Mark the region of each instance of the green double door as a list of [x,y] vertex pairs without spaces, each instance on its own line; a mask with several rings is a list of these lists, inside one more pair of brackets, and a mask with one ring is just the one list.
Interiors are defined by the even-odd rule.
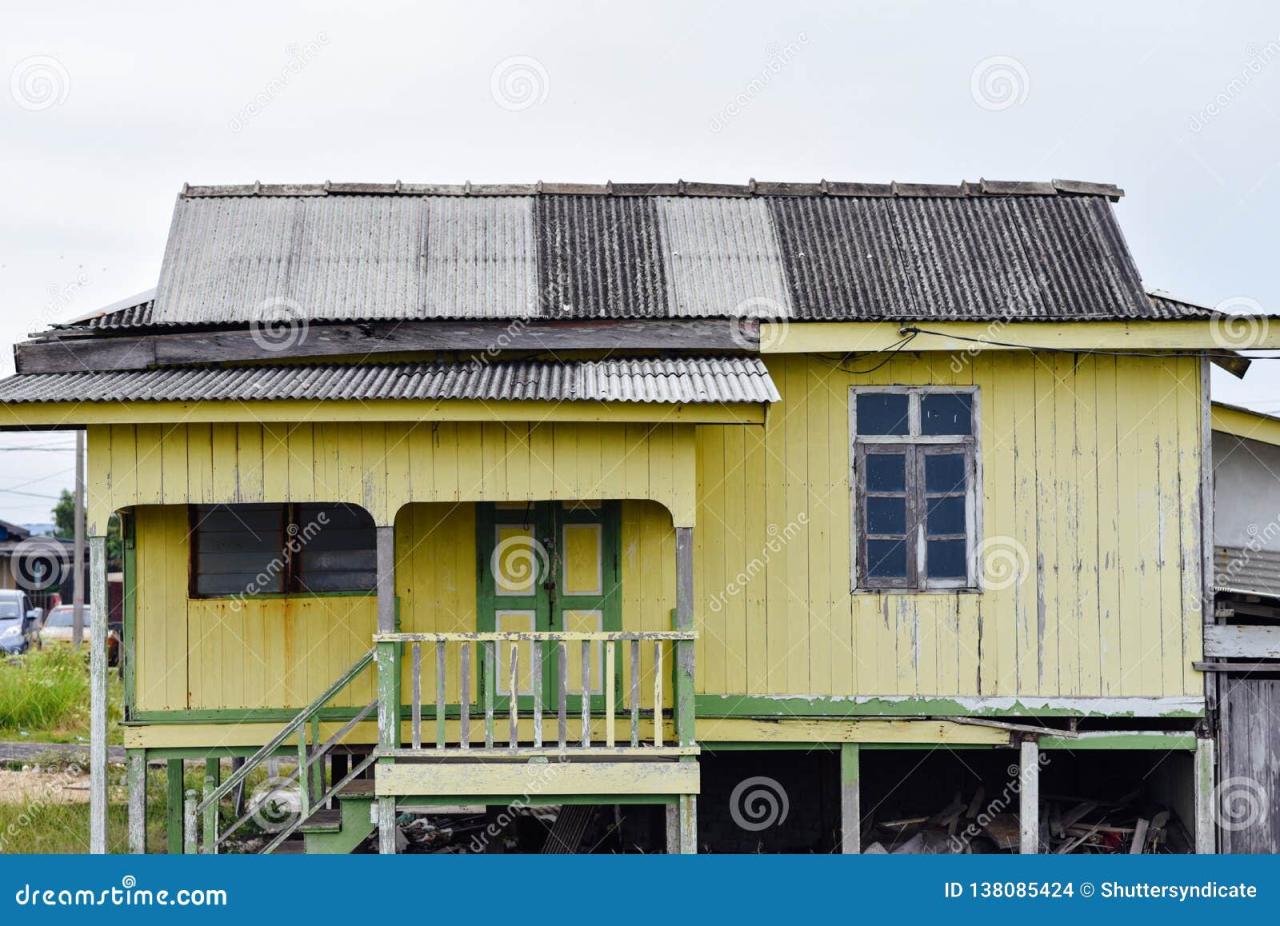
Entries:
[[[526,504],[482,504],[477,513],[478,630],[510,632],[588,632],[621,630],[619,507],[616,502],[541,502]],[[535,683],[535,646],[539,647],[542,671],[541,694],[546,709],[553,712],[559,699],[561,647],[556,643],[499,643],[494,670],[495,695],[504,702],[511,696],[511,649],[516,648],[516,690],[520,704],[532,703]],[[581,642],[566,643],[565,681],[571,710],[580,710],[584,676]],[[588,643],[587,687],[594,705],[603,708],[604,682],[604,644]]]

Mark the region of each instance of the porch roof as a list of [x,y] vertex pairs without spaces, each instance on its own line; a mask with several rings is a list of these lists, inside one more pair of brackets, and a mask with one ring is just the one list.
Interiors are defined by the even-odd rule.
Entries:
[[679,404],[769,403],[781,398],[763,363],[757,358],[723,357],[698,359],[614,359],[594,361],[541,362],[349,364],[309,364],[218,367],[181,367],[139,371],[85,372],[16,375],[0,381],[0,403],[154,402],[159,401],[389,400],[580,401]]

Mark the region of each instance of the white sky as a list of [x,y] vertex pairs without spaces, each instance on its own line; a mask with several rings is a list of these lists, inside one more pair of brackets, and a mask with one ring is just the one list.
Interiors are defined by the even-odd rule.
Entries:
[[[1280,207],[1280,7],[1273,3],[1080,2],[1065,4],[980,2],[744,3],[267,3],[6,3],[0,7],[0,214],[0,341],[7,345],[53,320],[70,318],[154,286],[175,196],[183,182],[410,180],[431,182],[562,180],[914,180],[1078,178],[1114,182],[1127,189],[1119,218],[1147,285],[1208,305],[1239,297],[1280,312],[1275,223]],[[66,452],[13,452],[12,447],[69,445],[70,434],[0,435],[0,519],[48,521],[49,497],[70,483],[73,458]],[[1215,397],[1280,411],[1280,364],[1257,364],[1244,384],[1215,377]],[[982,64],[1015,80],[1014,97],[975,101],[973,77]],[[514,72],[533,75],[533,97],[494,95],[494,69],[514,57]],[[53,75],[53,97],[35,80],[41,73]],[[4,349],[0,371],[12,371],[11,353]]]

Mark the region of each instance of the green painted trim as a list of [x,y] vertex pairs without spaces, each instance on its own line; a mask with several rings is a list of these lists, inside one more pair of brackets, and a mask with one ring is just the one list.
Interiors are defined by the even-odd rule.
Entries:
[[293,599],[297,600],[331,598],[363,598],[376,597],[376,590],[339,590],[335,591],[316,591],[243,594],[239,593],[227,594],[189,595],[188,599],[192,601],[227,600],[241,600],[245,601],[262,600]]
[[[1124,698],[1092,699],[1117,706],[1115,710],[1094,710],[1049,704],[1026,706],[1015,700],[1010,707],[989,707],[964,703],[963,699],[915,697],[896,699],[870,697],[856,700],[827,697],[783,697],[701,694],[695,698],[696,716],[703,718],[814,718],[855,719],[859,717],[994,717],[1024,716],[1047,717],[1126,717],[1147,716],[1163,718],[1199,718],[1204,716],[1203,709],[1174,708],[1154,714],[1142,715],[1123,708]],[[1091,699],[1060,699],[1087,702]],[[1152,701],[1145,698],[1136,698],[1132,701]]]
[[[223,758],[250,757],[261,748],[256,746],[235,747],[231,746],[205,746],[203,747],[149,747],[146,751],[148,758],[152,760],[185,760],[202,761],[211,757]],[[275,752],[276,756],[296,757],[296,744],[291,743]]]
[[497,806],[515,804],[522,806],[595,805],[675,805],[678,801],[679,795],[527,795],[487,795],[477,796],[401,795],[397,799],[401,805],[493,805]]
[[860,780],[860,744],[852,743],[845,743],[840,746],[840,780],[842,785],[856,786]]
[[134,715],[136,704],[136,584],[137,579],[136,518],[129,512],[122,515],[123,554],[122,561],[123,580],[122,591],[122,638],[119,657],[122,661],[123,677],[124,717],[129,718]]
[[[168,854],[183,854],[183,811],[184,789],[184,761],[180,758],[167,758],[166,801],[166,850]],[[155,758],[155,751],[148,751],[148,758]]]
[[703,754],[713,754],[719,752],[736,752],[745,751],[758,752],[781,751],[802,751],[806,752],[833,751],[839,748],[839,744],[803,742],[782,742],[716,741],[698,743]]
[[1196,738],[1194,733],[1172,733],[1160,731],[1139,731],[1133,732],[1089,734],[1074,738],[1069,737],[1043,736],[1039,738],[1040,749],[1059,749],[1072,751],[1093,750],[1153,750],[1168,751],[1173,750],[1196,751]]

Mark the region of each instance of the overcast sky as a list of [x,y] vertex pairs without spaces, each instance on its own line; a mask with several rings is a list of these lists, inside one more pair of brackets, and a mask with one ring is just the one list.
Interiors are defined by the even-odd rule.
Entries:
[[[912,180],[1079,178],[1117,183],[1127,191],[1118,215],[1146,283],[1192,301],[1280,310],[1276,221],[1280,211],[1280,5],[1273,3],[1076,2],[1068,4],[980,2],[745,3],[401,3],[2,3],[0,113],[0,334],[5,374],[13,370],[9,344],[52,321],[74,317],[154,286],[174,200],[183,182],[313,181],[747,180]],[[69,433],[0,436],[0,519],[46,522],[51,499],[71,478],[71,453],[14,449],[68,446]],[[1215,377],[1215,397],[1280,412],[1280,365],[1258,363],[1243,384]]]

